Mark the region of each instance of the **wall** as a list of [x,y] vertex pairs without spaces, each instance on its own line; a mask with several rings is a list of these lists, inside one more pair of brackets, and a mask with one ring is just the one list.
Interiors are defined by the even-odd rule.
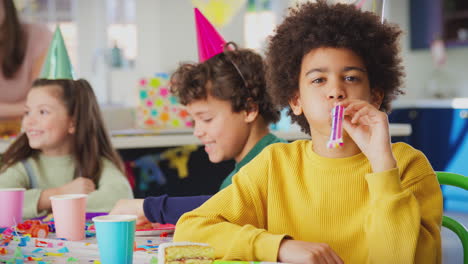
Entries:
[[[93,66],[89,66],[92,47],[98,38],[95,34],[86,33],[79,39],[86,39],[82,47],[80,43],[80,69],[81,76],[92,80],[102,103],[110,102],[132,106],[136,105],[137,101],[136,85],[139,78],[145,76],[149,76],[156,72],[172,72],[181,61],[197,61],[197,51],[193,8],[190,0],[138,0],[136,10],[137,14],[138,34],[138,56],[135,69],[129,70],[116,70],[106,73],[99,63]],[[409,31],[409,0],[386,0],[388,6],[386,14],[389,21],[399,24],[405,32],[401,41],[403,60],[407,76],[404,89],[407,93],[403,98],[412,99],[425,97],[425,83],[431,75],[433,70],[431,54],[429,50],[413,51],[409,49],[410,36]],[[468,64],[468,48],[452,48],[447,50],[447,57],[446,70],[450,77],[447,86],[455,89],[456,95],[468,97]],[[219,31],[227,41],[232,40],[243,45],[243,16],[246,10],[241,10],[234,18],[232,22]],[[90,30],[93,26],[94,20],[89,19],[89,15],[97,12],[86,9],[96,8],[95,1],[87,0],[82,0],[81,13],[86,15],[80,17],[85,29]],[[278,23],[285,14],[286,1],[280,0],[273,0],[274,8],[277,12]],[[95,71],[100,71],[105,77],[96,77]]]
[[[410,49],[410,34],[409,30],[410,26],[409,0],[386,0],[389,4],[389,12],[388,20],[399,25],[404,31],[404,35],[401,41],[403,60],[407,76],[405,86],[406,95],[402,98],[408,99],[423,98],[427,98],[425,91],[425,83],[431,75],[433,70],[432,58],[429,50],[422,50],[414,51]],[[453,88],[457,97],[468,97],[468,47],[459,47],[447,49],[447,61],[445,65],[445,69],[450,78],[450,82],[446,85]]]
[[[146,1],[139,0],[136,7],[138,30],[138,55],[135,70],[119,70],[110,72],[110,85],[112,88],[112,102],[127,105],[136,105],[137,101],[136,85],[139,78],[146,76],[150,76],[157,72],[166,72],[170,73],[175,70],[180,62],[185,62],[189,61],[194,62],[198,60],[195,25],[193,8],[191,1],[185,0],[159,1]],[[243,15],[246,10],[241,10],[230,23],[218,31],[228,41],[233,41],[243,44]]]

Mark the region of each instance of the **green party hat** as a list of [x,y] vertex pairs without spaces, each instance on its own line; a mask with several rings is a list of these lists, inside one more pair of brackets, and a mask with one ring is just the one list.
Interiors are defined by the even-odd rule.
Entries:
[[43,66],[40,78],[52,80],[57,79],[74,79],[74,74],[73,70],[68,54],[63,38],[60,28],[57,26],[50,46],[47,55],[46,59]]

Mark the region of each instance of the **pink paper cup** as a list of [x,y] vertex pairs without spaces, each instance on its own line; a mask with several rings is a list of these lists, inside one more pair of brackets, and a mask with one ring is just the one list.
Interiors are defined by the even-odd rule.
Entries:
[[59,238],[64,238],[71,241],[85,240],[86,203],[87,201],[87,194],[68,194],[66,195],[58,195],[50,197],[55,224],[56,232],[56,236]]
[[0,200],[2,204],[0,212],[0,227],[11,227],[22,222],[23,214],[24,195],[25,189],[23,188],[0,188]]

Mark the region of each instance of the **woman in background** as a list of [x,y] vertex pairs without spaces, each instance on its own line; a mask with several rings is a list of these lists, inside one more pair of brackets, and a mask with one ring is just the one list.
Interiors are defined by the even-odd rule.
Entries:
[[24,111],[24,107],[26,96],[33,82],[39,75],[51,38],[52,34],[45,26],[20,22],[13,0],[2,0],[0,3],[0,135],[5,135],[18,134],[21,123],[20,118]]

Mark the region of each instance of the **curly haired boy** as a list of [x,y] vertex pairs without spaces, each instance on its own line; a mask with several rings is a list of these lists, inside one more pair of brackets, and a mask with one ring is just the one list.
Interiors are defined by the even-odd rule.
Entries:
[[[287,141],[277,137],[269,131],[269,124],[279,121],[279,112],[273,104],[266,90],[265,71],[264,61],[260,55],[248,49],[239,49],[231,42],[226,45],[236,49],[226,50],[201,63],[189,63],[181,64],[171,78],[171,90],[187,108],[195,122],[194,135],[198,137],[204,145],[210,161],[214,163],[232,159],[236,160],[235,169],[223,180],[220,190],[231,184],[232,176],[266,147],[271,144]],[[149,221],[163,224],[168,223],[175,224],[182,214],[190,211],[198,207],[211,197],[211,195],[174,197],[164,195],[142,199],[121,200],[114,207],[110,214],[134,214],[138,216],[138,225]]]
[[[380,22],[380,18],[369,12],[363,12],[350,5],[339,4],[333,5],[320,1],[296,6],[277,28],[275,34],[270,40],[267,56],[267,78],[269,93],[277,105],[289,108],[289,115],[311,136],[311,140],[299,140],[289,144],[276,144],[268,147],[233,177],[233,184],[217,194],[199,208],[182,216],[178,223],[174,239],[208,243],[215,247],[217,258],[232,260],[248,260],[277,261],[291,263],[441,263],[440,229],[442,214],[442,196],[436,176],[429,162],[421,152],[404,143],[391,144],[387,112],[391,102],[400,92],[403,74],[397,39],[401,32],[396,26]],[[332,149],[327,147],[331,126],[331,111],[337,104],[345,107],[344,130],[344,146]]]

